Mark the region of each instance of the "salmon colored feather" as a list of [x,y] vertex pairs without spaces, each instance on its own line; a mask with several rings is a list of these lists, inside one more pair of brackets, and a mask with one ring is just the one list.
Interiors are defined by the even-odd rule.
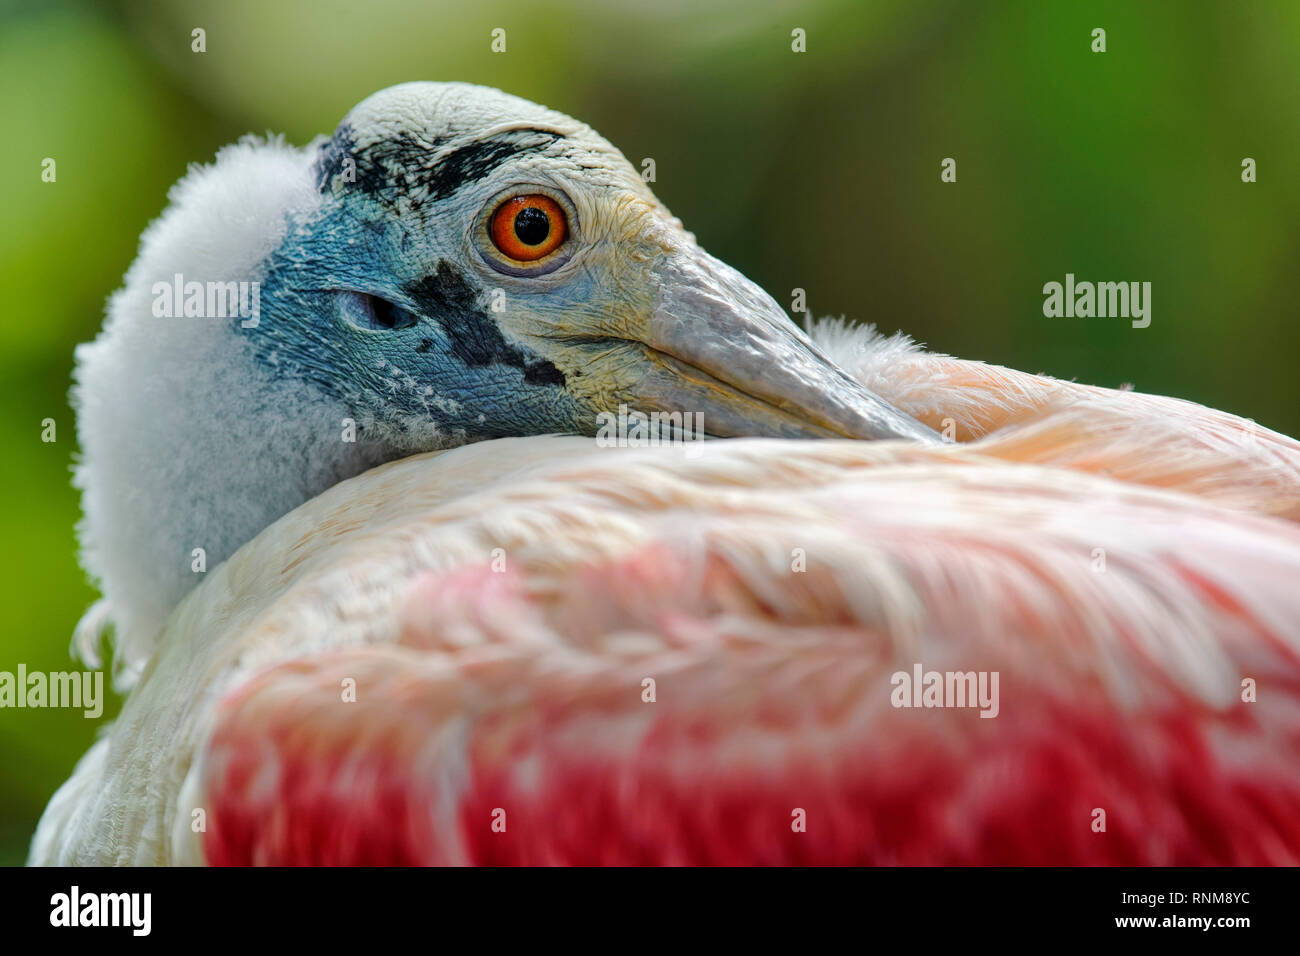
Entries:
[[[884,443],[716,443],[698,458],[590,452],[538,477],[429,504],[406,497],[403,514],[330,534],[336,557],[286,592],[280,617],[352,559],[364,536],[376,571],[439,551],[438,537],[455,532],[481,541],[480,559],[407,573],[396,612],[377,642],[280,662],[240,683],[222,700],[198,778],[213,815],[197,849],[213,863],[598,864],[1296,864],[1300,850],[1300,527],[1266,515],[1296,489],[1297,445],[1288,439],[1188,403],[1076,386],[941,358],[945,384],[1011,381],[997,411],[967,411],[965,420],[998,423],[1004,431],[948,450]],[[969,708],[904,709],[891,705],[891,674],[924,669],[999,672],[1001,701],[992,720]],[[416,483],[463,452],[391,468]],[[1178,447],[1137,454],[1142,429],[1183,436]],[[485,558],[494,543],[508,556],[503,570]],[[355,681],[357,702],[340,704],[340,688]],[[359,591],[369,575],[353,564]],[[800,548],[807,567],[790,570]]]

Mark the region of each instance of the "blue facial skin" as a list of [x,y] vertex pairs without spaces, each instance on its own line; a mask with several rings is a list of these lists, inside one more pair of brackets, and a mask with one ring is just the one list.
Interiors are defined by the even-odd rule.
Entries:
[[[597,434],[600,412],[615,412],[621,403],[648,404],[648,410],[706,412],[717,436],[898,438],[938,442],[939,436],[853,381],[793,332],[779,306],[745,277],[706,254],[646,192],[626,160],[552,131],[515,126],[481,135],[391,132],[358,145],[347,122],[317,150],[318,207],[293,223],[267,264],[261,295],[261,322],[245,336],[257,364],[299,389],[312,384],[342,414],[355,420],[359,435],[393,452],[426,450],[486,438],[554,433]],[[553,253],[531,265],[502,255],[485,225],[505,197],[543,192],[566,210],[569,239]]]
[[[565,375],[535,351],[504,339],[490,306],[491,294],[480,275],[464,267],[463,256],[474,253],[464,238],[481,207],[480,189],[463,189],[416,214],[394,215],[395,209],[362,190],[333,186],[310,221],[292,223],[282,245],[270,256],[262,288],[259,326],[241,331],[259,364],[273,374],[308,382],[352,410],[359,427],[398,444],[420,447],[432,421],[447,439],[465,441],[513,435],[592,431],[593,420],[565,389]],[[595,280],[583,269],[569,282],[547,288],[545,309],[563,315],[570,304],[580,310]],[[509,294],[528,293],[527,280],[515,279]],[[376,297],[374,313],[354,292]]]

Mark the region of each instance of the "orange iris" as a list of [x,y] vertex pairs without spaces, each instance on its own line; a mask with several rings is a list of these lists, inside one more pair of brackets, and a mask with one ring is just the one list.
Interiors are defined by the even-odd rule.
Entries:
[[560,205],[547,196],[534,194],[514,197],[503,202],[493,214],[490,226],[491,239],[501,253],[513,260],[527,262],[536,261],[551,253],[563,243],[567,235],[567,224],[565,214]]

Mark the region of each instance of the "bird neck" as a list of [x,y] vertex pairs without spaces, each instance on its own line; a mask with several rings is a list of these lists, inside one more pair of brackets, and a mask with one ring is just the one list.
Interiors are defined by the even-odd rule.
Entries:
[[[277,372],[274,362],[251,355],[250,334],[275,335],[275,328],[248,329],[246,318],[191,315],[173,295],[169,310],[162,287],[177,282],[258,283],[294,217],[309,213],[317,199],[310,170],[314,150],[298,150],[277,141],[246,141],[223,149],[213,165],[192,170],[171,192],[171,206],[146,232],[123,288],[111,298],[104,330],[94,342],[78,348],[75,393],[81,456],[74,481],[83,492],[82,561],[103,592],[108,608],[94,619],[115,626],[117,664],[128,672],[146,658],[167,617],[184,596],[239,547],[292,508],[334,484],[393,455],[354,434],[339,401]],[[84,652],[99,636],[82,631],[78,638]]]
[[182,335],[186,344],[168,341],[192,360],[143,368],[138,357],[152,352],[131,349],[128,336],[107,337],[79,354],[79,436],[84,455],[75,480],[83,492],[82,561],[103,588],[117,632],[118,654],[126,661],[145,655],[172,609],[214,568],[277,519],[325,489],[392,456],[390,450],[358,437],[344,406],[298,382],[279,378],[250,361],[240,338],[225,328]]

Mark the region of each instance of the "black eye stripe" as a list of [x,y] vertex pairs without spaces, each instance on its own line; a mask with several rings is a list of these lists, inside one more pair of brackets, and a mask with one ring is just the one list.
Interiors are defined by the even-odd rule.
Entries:
[[405,291],[423,314],[455,332],[446,341],[445,354],[450,358],[472,368],[494,365],[514,366],[522,371],[524,384],[564,387],[565,375],[551,363],[529,349],[506,341],[495,319],[482,304],[483,290],[471,282],[453,265],[440,260],[435,272],[408,286]]
[[[507,131],[481,140],[473,140],[443,153],[447,144],[435,136],[431,141],[409,130],[359,147],[353,128],[346,122],[339,126],[331,140],[322,146],[316,165],[316,175],[320,191],[356,189],[389,205],[402,201],[416,208],[427,201],[445,198],[466,185],[484,179],[502,163],[521,155],[542,152],[565,137],[553,131],[528,128]],[[351,179],[341,179],[345,158],[355,163]]]

